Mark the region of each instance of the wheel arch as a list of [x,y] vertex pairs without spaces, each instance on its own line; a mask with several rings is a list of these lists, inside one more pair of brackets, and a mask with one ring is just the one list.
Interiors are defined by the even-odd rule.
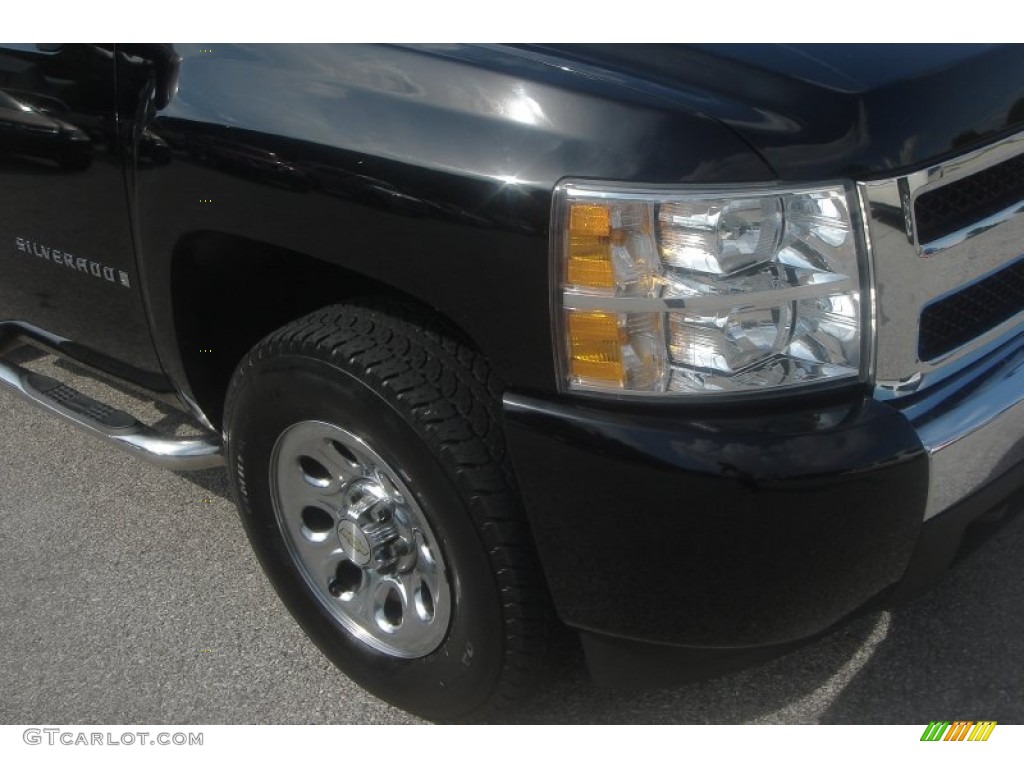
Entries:
[[192,399],[215,428],[222,429],[224,401],[231,375],[246,353],[265,336],[299,317],[332,304],[351,302],[386,304],[416,315],[484,354],[470,333],[441,310],[400,289],[323,259],[263,241],[221,231],[205,230],[183,235],[174,249],[171,271],[171,301],[177,350]]

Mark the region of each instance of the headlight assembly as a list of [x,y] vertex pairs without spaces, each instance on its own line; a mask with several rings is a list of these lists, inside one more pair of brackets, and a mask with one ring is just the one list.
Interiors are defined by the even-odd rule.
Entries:
[[563,389],[633,395],[687,396],[755,392],[862,377],[864,308],[862,300],[866,259],[851,214],[851,192],[839,185],[692,189],[614,185],[609,183],[566,182],[556,190],[554,216],[554,272],[558,355]]

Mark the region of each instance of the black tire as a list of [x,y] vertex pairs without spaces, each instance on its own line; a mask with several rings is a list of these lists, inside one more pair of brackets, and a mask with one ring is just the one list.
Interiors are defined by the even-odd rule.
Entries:
[[[500,427],[500,386],[480,354],[416,315],[395,307],[335,306],[301,318],[263,340],[242,360],[231,381],[226,403],[226,446],[232,484],[245,528],[265,570],[288,609],[325,654],[353,680],[383,700],[425,718],[438,721],[495,720],[532,687],[546,651],[550,622],[549,604],[516,493]],[[451,605],[443,641],[427,654],[405,659],[371,646],[341,622],[313,576],[304,577],[295,548],[275,511],[273,471],[289,472],[275,445],[291,426],[314,421],[334,425],[360,438],[387,467],[397,470],[438,546]],[[379,572],[360,571],[364,584]]]

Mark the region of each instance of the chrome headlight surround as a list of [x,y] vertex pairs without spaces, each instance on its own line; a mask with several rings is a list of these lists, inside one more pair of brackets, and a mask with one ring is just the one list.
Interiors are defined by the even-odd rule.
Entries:
[[552,211],[552,272],[554,337],[560,390],[567,392],[617,397],[692,400],[698,397],[749,396],[799,388],[844,385],[867,380],[871,353],[870,265],[858,196],[852,183],[674,186],[567,180],[556,187]]

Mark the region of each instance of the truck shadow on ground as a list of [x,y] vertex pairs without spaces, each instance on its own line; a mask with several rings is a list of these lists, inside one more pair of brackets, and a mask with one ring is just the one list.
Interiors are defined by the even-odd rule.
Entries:
[[233,504],[234,499],[225,469],[221,468],[187,471],[177,471],[173,473],[179,477],[202,488],[207,492]]

